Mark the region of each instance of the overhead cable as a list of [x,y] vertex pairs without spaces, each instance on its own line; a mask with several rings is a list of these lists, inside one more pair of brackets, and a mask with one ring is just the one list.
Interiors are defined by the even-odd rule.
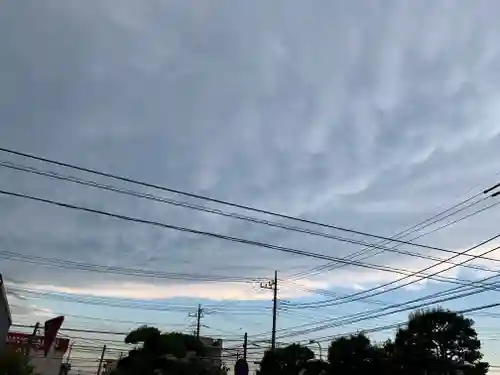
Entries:
[[[439,248],[390,238],[365,232],[323,223],[306,219],[278,213],[268,210],[255,208],[250,206],[235,203],[175,189],[126,177],[104,172],[89,168],[52,159],[46,158],[4,147],[0,147],[0,152],[2,152],[22,157],[68,168],[105,177],[112,179],[165,191],[176,194],[237,208],[245,210],[273,216],[304,223],[342,231],[350,233],[388,241],[401,243],[413,246],[425,248],[433,250],[440,250]],[[500,186],[498,183],[497,185],[485,190],[485,192],[490,192]]]
[[[178,226],[150,220],[143,219],[106,211],[62,202],[4,190],[0,190],[0,194],[43,203],[71,209],[110,217],[126,221],[138,223],[184,232],[240,243],[303,256],[326,260],[336,261],[340,263],[345,263],[365,268],[380,270],[388,272],[397,273],[406,275],[403,279],[420,274],[420,271],[416,272],[409,272],[391,267],[366,263],[329,256],[323,254],[310,252],[277,245],[221,234]],[[473,259],[485,259],[485,253],[481,255],[469,255],[471,258],[457,265],[464,264]],[[461,255],[468,255],[467,252],[473,249],[471,249],[460,252],[451,258],[440,262],[444,263]],[[455,279],[452,283],[463,283]],[[431,275],[422,278],[432,278],[435,274]],[[470,283],[477,284],[476,282],[470,280]],[[434,267],[430,265],[427,269]],[[447,279],[442,279],[445,281],[451,281]],[[482,287],[479,283],[477,287]]]

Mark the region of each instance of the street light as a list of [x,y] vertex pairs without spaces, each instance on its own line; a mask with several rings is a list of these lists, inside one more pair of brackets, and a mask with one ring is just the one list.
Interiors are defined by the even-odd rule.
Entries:
[[319,342],[315,340],[309,340],[309,344],[317,344],[319,348],[319,352],[320,360],[322,360],[322,347],[320,343],[321,342]]

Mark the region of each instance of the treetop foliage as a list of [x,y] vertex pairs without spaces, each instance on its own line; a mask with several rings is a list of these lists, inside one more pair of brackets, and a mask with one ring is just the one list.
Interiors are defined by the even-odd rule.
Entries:
[[315,366],[310,366],[311,355],[304,355],[309,349],[296,344],[270,352],[266,352],[260,364],[260,375],[318,375],[322,374],[349,375],[363,375],[372,373],[394,375],[486,375],[489,365],[482,360],[481,345],[474,327],[474,321],[452,311],[437,308],[410,314],[408,322],[396,332],[395,337],[381,344],[375,344],[362,332],[349,336],[336,337],[329,344],[327,362],[314,361]]

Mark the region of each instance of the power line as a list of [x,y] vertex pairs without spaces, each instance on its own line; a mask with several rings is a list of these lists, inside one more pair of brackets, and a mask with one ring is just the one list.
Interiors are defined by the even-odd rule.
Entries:
[[[51,292],[15,287],[9,287],[9,291],[13,291],[23,295],[26,294],[39,298],[45,298],[65,301],[70,302],[88,304],[100,306],[107,306],[120,308],[141,309],[155,311],[188,312],[192,311],[193,305],[160,304],[156,303],[152,304],[141,301],[118,299],[120,300],[112,300],[103,297],[89,296],[82,296],[55,292]],[[224,306],[225,312],[237,313],[241,315],[271,311],[271,308],[266,306]],[[216,310],[221,307],[217,305],[206,305],[206,315],[213,313],[212,310]]]
[[[108,343],[123,344],[124,346],[128,346],[129,349],[132,344],[128,344],[126,343],[122,340],[116,340],[101,338],[94,338],[78,336],[68,335],[63,335],[65,334],[62,335],[74,341],[82,340],[83,341],[87,341],[88,343],[92,343],[101,345],[100,343],[104,342]],[[81,345],[79,344],[74,347],[76,348],[81,347],[86,345]],[[118,349],[124,349],[122,348],[115,348]]]
[[[333,323],[331,319],[327,319],[314,323],[290,328],[287,330],[292,330],[298,328],[310,326],[317,324],[324,324],[310,329],[305,329],[302,331],[294,332],[293,336],[297,334],[301,334],[313,332],[329,328],[358,322],[370,319],[375,319],[401,312],[424,307],[435,304],[463,298],[485,292],[476,290],[472,287],[469,288],[458,287],[445,291],[435,293],[408,301],[373,310],[353,314],[337,318]],[[435,298],[439,298],[440,299],[428,302],[415,306],[403,306]],[[498,274],[484,279],[481,281],[486,281],[499,276]],[[403,307],[397,310],[387,312],[387,310],[395,309],[401,307]]]
[[[448,260],[450,260],[476,249],[496,239],[500,238],[500,233],[490,238],[461,252],[462,253],[453,256],[445,260],[443,260],[433,265],[426,267],[411,274],[384,284],[360,292],[354,293],[349,296],[349,302],[352,302],[361,299],[387,293],[396,290],[423,280],[425,280],[454,268],[470,261],[470,259],[467,259],[447,268],[443,270],[434,272],[429,275],[423,276],[419,276],[420,273],[425,272],[435,267],[443,264]],[[415,275],[418,279],[394,286],[388,289],[382,289],[388,286],[398,283]],[[496,251],[499,247],[494,248],[486,251],[478,255],[472,255],[472,257],[479,257]],[[364,294],[376,291],[380,290],[365,297]],[[305,306],[306,304],[301,305]]]
[[[310,320],[311,317],[310,314],[312,312],[309,308],[307,312],[309,315],[302,314],[298,312],[296,308],[293,307],[289,308],[285,305],[280,308],[280,311],[284,313],[288,313]],[[326,290],[321,289],[317,290],[305,288],[297,288],[300,290],[321,295],[333,297],[340,298],[337,293]],[[385,306],[389,307],[391,304],[380,300],[370,299],[366,298],[358,302],[368,303],[381,306]],[[483,317],[484,316],[492,318],[496,318],[500,317],[500,314],[487,313],[483,313]],[[494,276],[494,277],[498,277],[498,274]],[[332,315],[329,312],[328,315]]]
[[[74,269],[92,272],[117,274],[130,276],[158,278],[164,279],[185,280],[202,281],[229,282],[256,283],[260,280],[264,280],[264,278],[249,279],[249,278],[239,280],[237,277],[210,275],[168,273],[149,270],[133,269],[120,267],[108,266],[64,260],[53,258],[42,257],[16,253],[0,251],[0,258],[53,267]],[[301,289],[304,291],[331,297],[340,298],[335,293],[318,289],[313,290],[305,288],[296,285],[294,289]],[[468,281],[458,283],[464,285],[469,285]],[[455,283],[451,278],[449,282]]]
[[[60,331],[65,332],[70,332],[85,333],[96,334],[109,335],[120,336],[124,336],[128,335],[131,331],[125,332],[116,331],[98,330],[85,329],[75,328],[67,328],[61,327]],[[32,325],[20,324],[14,323],[10,326],[20,328],[26,328],[30,329],[35,327]],[[241,339],[235,340],[227,339],[223,339],[223,342],[241,342]],[[254,342],[263,342],[268,340],[261,341],[257,340],[251,341]],[[89,338],[90,340],[93,338]]]
[[0,258],[9,260],[18,261],[52,267],[66,268],[101,273],[113,274],[129,276],[145,277],[157,279],[182,280],[193,281],[216,282],[247,283],[255,283],[264,279],[263,277],[249,278],[238,276],[208,275],[193,273],[179,273],[139,269],[103,265],[52,258],[5,251],[0,251]]
[[[257,283],[265,279],[264,277],[244,278],[235,276],[213,275],[208,275],[189,273],[172,273],[160,271],[127,268],[123,267],[95,264],[31,255],[6,251],[0,251],[0,258],[12,261],[17,261],[51,267],[72,269],[91,272],[122,275],[158,279],[179,280],[213,282],[246,283]],[[446,282],[467,285],[473,281],[444,277],[441,276],[435,280]],[[404,275],[408,275],[411,271],[394,268],[391,269],[387,268],[387,272],[391,272]],[[469,266],[470,268],[488,272],[495,272],[490,269],[481,267]],[[430,259],[440,261],[442,258],[430,257],[425,257],[422,259]],[[457,263],[450,262],[452,265]]]
[[[87,295],[83,296],[66,293],[62,293],[15,287],[9,287],[8,291],[17,293],[23,296],[24,299],[32,298],[41,299],[48,299],[99,306],[107,306],[117,308],[139,309],[152,311],[185,312],[192,311],[193,305],[160,304],[158,303],[148,303],[141,301],[126,299],[121,299],[114,298],[110,299],[103,297],[91,296]],[[271,311],[271,307],[257,305],[259,306],[232,306],[224,307],[224,314],[235,314],[247,316],[251,316],[266,312]],[[215,314],[219,314],[220,305],[207,305],[207,315]],[[157,324],[164,325],[166,323],[136,322],[135,323],[145,325]],[[116,321],[119,323],[124,321]]]
[[[118,335],[125,336],[129,334],[131,332],[119,332],[115,331],[97,330],[84,329],[72,328],[65,328],[61,327],[60,331],[66,332],[70,332],[91,333],[95,334],[112,335]],[[16,324],[14,323],[10,326],[14,327],[23,328],[32,328],[35,326],[22,324]]]
[[[337,230],[353,234],[375,238],[381,240],[385,240],[428,249],[431,250],[442,250],[436,247],[413,243],[360,231],[300,218],[278,213],[268,210],[260,209],[219,199],[209,197],[163,186],[109,173],[103,172],[93,169],[77,165],[38,156],[3,147],[0,147],[0,152],[2,152],[22,157],[68,168],[105,177],[112,179],[156,189],[188,197],[207,201],[219,204],[268,215],[278,217],[285,219],[304,223]],[[485,195],[500,186],[500,182],[490,188],[484,190]]]
[[313,328],[305,329],[301,331],[292,331],[281,336],[279,338],[291,337],[299,335],[302,335],[327,329],[335,327],[343,326],[364,321],[371,319],[377,319],[381,317],[392,315],[398,313],[416,309],[424,308],[437,303],[440,303],[458,299],[481,293],[481,291],[474,291],[472,292],[466,293],[459,295],[447,297],[435,301],[422,303],[418,305],[408,306],[392,311],[388,311],[378,314],[372,316],[361,313],[359,317],[355,317],[344,320],[340,317],[340,321],[332,323],[327,323]]
[[[449,211],[456,208],[465,203],[477,197],[480,193],[453,206],[447,210],[433,216],[433,217],[440,216],[444,213],[449,212],[446,216],[438,218],[428,223],[429,219],[428,219],[408,229],[393,235],[397,238],[402,238],[421,230],[438,222],[456,214],[482,202],[492,197],[490,196],[474,201],[471,203],[454,211],[450,212]],[[413,241],[443,229],[494,207],[500,203],[500,200],[494,203],[445,224],[409,239],[408,241]],[[367,247],[349,255],[347,258],[352,259],[364,260],[375,256],[386,251],[391,251],[398,252],[393,249],[399,248],[403,244],[396,244],[393,246],[386,250],[373,247]],[[291,276],[290,279],[296,280],[297,279],[312,275],[316,275],[323,272],[341,268],[345,266],[335,262],[331,262],[321,266],[314,267],[309,270],[301,272]],[[381,246],[389,242],[387,241],[382,241],[375,245]],[[409,251],[400,251],[400,253],[409,255]],[[427,224],[423,225],[420,225],[427,222]],[[363,257],[364,254],[369,254]],[[412,230],[408,232],[409,229],[413,229]]]
[[[170,328],[175,329],[175,327],[184,327],[187,325],[184,323],[171,323],[159,322],[143,321],[127,320],[123,320],[108,318],[90,316],[67,313],[61,312],[53,311],[51,312],[57,315],[64,315],[65,317],[76,318],[84,320],[89,320],[103,322],[107,322],[119,324],[126,324],[154,326],[167,326]],[[12,305],[11,303],[10,307],[23,307],[18,305]],[[36,310],[43,311],[43,310],[35,308],[33,309]],[[24,315],[23,313],[18,315]]]
[[[98,183],[98,182],[79,178],[74,176],[64,175],[51,171],[45,171],[29,166],[22,165],[4,161],[0,161],[0,166],[6,168],[25,172],[73,183],[131,196],[182,207],[229,217],[261,224],[269,226],[327,238],[343,241],[351,240],[326,233],[298,227],[289,226],[284,224],[242,215],[235,213],[229,213],[222,210],[175,200],[147,193],[138,192],[133,190],[119,188],[111,185]],[[353,244],[366,244],[363,242],[356,242]]]
[[[399,322],[397,323],[376,327],[369,329],[361,330],[361,332],[366,333],[371,333],[388,330],[389,329],[398,328],[408,323],[406,322]],[[494,304],[489,304],[461,310],[457,311],[458,314],[465,314],[492,308],[500,306],[500,303],[492,303]],[[355,332],[351,332],[339,334],[336,334],[332,336],[325,336],[314,339],[318,340],[324,340],[327,338],[331,339],[337,337],[348,336],[356,334],[360,332],[359,330]]]
[[[329,301],[337,300],[341,298],[345,298],[349,296],[348,294],[342,295],[336,292],[324,289],[318,288],[308,288],[304,286],[297,284],[293,281],[283,280],[282,284],[284,283],[296,290],[304,292],[323,296],[333,298]],[[360,301],[372,304],[383,305],[388,305],[382,301],[368,298],[367,298]],[[286,309],[289,307],[294,307],[295,305],[294,303],[290,303],[287,301],[281,301],[283,310],[281,311],[287,311]],[[321,303],[326,301],[318,301],[315,303]]]
[[[269,226],[326,238],[357,245],[365,246],[372,249],[378,249],[378,253],[386,251],[421,258],[433,260],[440,260],[438,258],[403,250],[396,250],[397,246],[390,248],[377,244],[370,244],[364,241],[332,235],[330,234],[292,226],[280,223],[232,213],[228,213],[221,210],[192,204],[187,202],[176,201],[172,199],[130,190],[121,189],[111,185],[100,184],[98,182],[86,180],[73,176],[64,175],[51,171],[45,171],[29,166],[25,166],[4,161],[0,161],[0,166],[7,168],[44,176],[51,178],[79,184],[122,194],[187,208],[252,222]],[[443,252],[456,254],[456,251],[444,249],[436,248]],[[483,270],[488,270],[479,266],[466,266],[468,267]],[[498,259],[491,258],[490,261],[500,262]],[[343,258],[346,259],[351,259],[352,255]],[[366,256],[364,259],[370,258]]]
[[[472,286],[467,288],[459,286],[443,292],[439,292],[402,303],[395,304],[378,309],[350,315],[344,318],[356,318],[360,316],[366,316],[372,319],[398,312],[400,310],[380,315],[376,315],[376,313],[382,312],[390,309],[395,308],[411,303],[422,301],[428,299],[444,296],[462,291],[473,290],[472,292],[455,296],[455,297],[452,296],[449,300],[460,298],[480,293],[486,290],[478,291],[473,289],[476,289]],[[294,329],[316,324],[330,323],[332,319],[328,319],[310,324],[303,325],[291,328],[289,329]],[[493,240],[500,235],[497,235],[466,251],[470,251],[474,248]],[[483,282],[488,281],[498,276],[497,274],[483,279],[480,281]],[[356,299],[343,301],[339,301],[336,305],[355,301]],[[500,248],[500,245],[487,251],[488,252],[494,251]],[[379,294],[393,290],[394,288],[388,290],[379,292]],[[441,302],[441,300],[431,302],[431,304]],[[440,272],[444,272],[447,270],[442,270]],[[320,307],[319,303],[315,304]],[[326,324],[324,327],[329,328]],[[324,329],[323,327],[316,330]],[[409,285],[409,283],[401,286]],[[375,314],[371,316],[368,314]],[[367,319],[365,318],[361,320]]]
[[[407,275],[406,278],[419,273],[411,273],[409,274],[405,271],[391,267],[377,265],[335,257],[325,255],[266,243],[247,239],[188,228],[156,221],[148,220],[110,212],[71,204],[24,194],[0,190],[0,193],[9,196],[40,202],[61,207],[110,217],[126,221],[140,223],[153,226],[206,236],[223,240],[241,243],[245,244],[303,256],[339,262],[366,268]],[[473,259],[489,259],[481,255],[470,255],[465,252],[458,252],[454,257],[448,258],[452,259],[460,255],[470,256]],[[441,263],[445,263],[449,260],[445,260]],[[454,283],[459,282],[455,279]],[[475,283],[471,280],[470,283]]]

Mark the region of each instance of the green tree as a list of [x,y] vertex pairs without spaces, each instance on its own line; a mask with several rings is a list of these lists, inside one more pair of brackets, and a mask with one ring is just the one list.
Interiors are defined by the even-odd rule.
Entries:
[[0,354],[0,375],[30,375],[33,371],[33,367],[29,363],[28,357],[22,353],[12,350],[6,350]]
[[260,364],[260,368],[259,375],[298,375],[305,366],[308,361],[314,358],[314,353],[307,347],[296,344],[292,344],[283,348],[278,348],[274,351],[270,350],[266,351]]
[[481,345],[473,326],[474,321],[454,312],[437,308],[432,310],[416,312],[410,315],[407,326],[398,330],[392,349],[392,356],[393,368],[398,372],[407,375],[444,375],[485,375],[489,367],[488,363],[482,361],[483,356],[480,351]]
[[385,357],[385,353],[383,348],[373,345],[367,336],[360,332],[359,334],[353,335],[346,337],[340,337],[334,340],[330,345],[328,351],[328,360],[331,374],[348,375],[346,374],[359,375],[376,372],[379,373],[383,372]]

